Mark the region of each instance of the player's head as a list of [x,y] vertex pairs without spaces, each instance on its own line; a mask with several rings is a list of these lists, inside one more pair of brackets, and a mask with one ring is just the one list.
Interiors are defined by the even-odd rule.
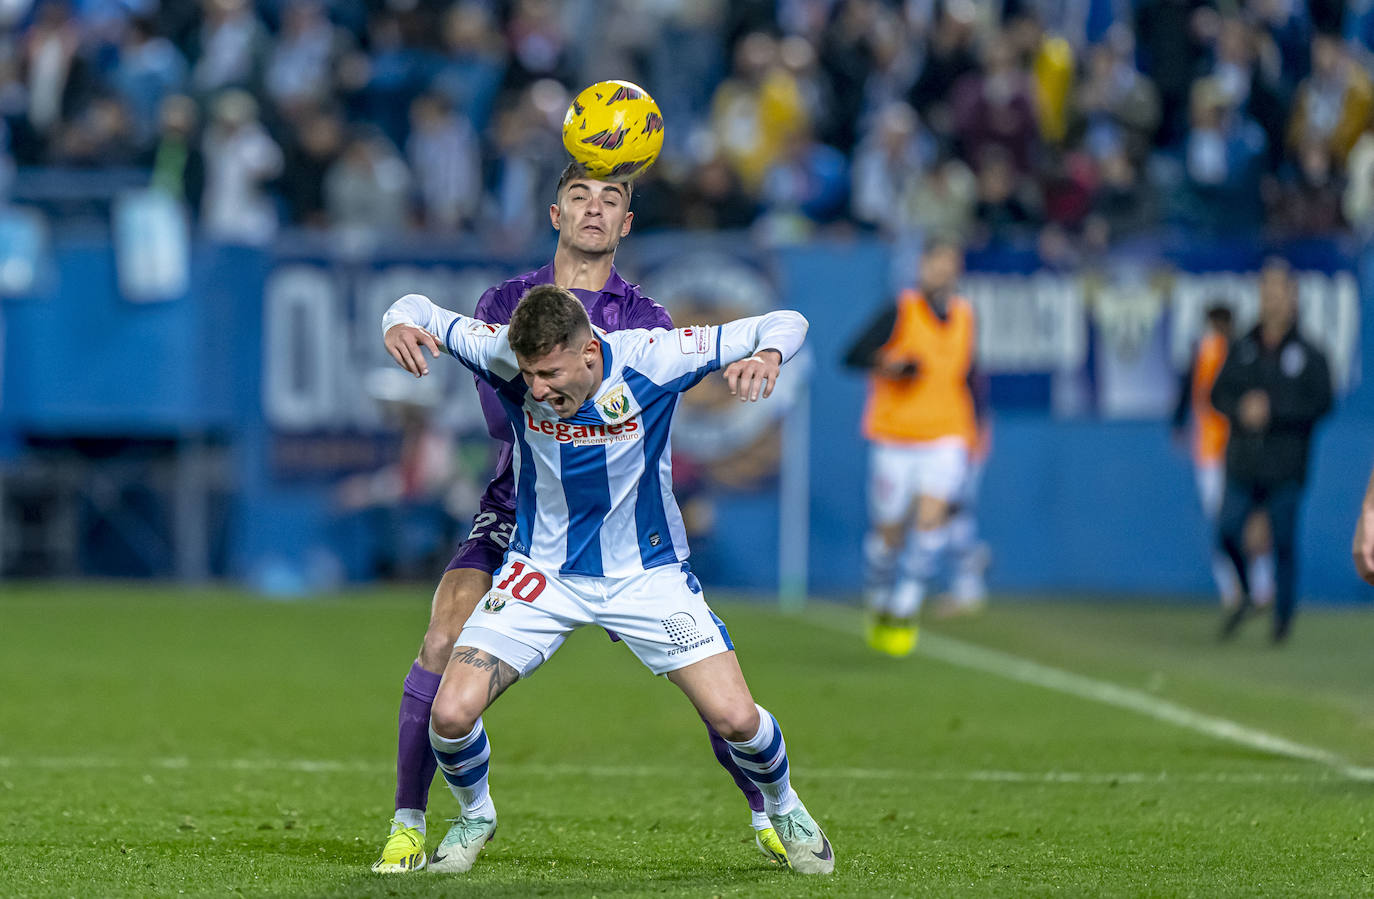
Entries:
[[588,255],[613,255],[620,240],[630,232],[634,215],[629,209],[633,188],[632,182],[601,181],[591,177],[581,165],[573,161],[564,169],[557,186],[555,202],[550,208],[551,223],[559,233],[559,248],[569,248]]
[[600,343],[594,334],[585,309],[571,292],[555,285],[539,285],[529,289],[512,314],[508,332],[509,341],[531,395],[536,401],[548,403],[561,418],[571,417],[595,391],[601,380],[602,362]]
[[1207,324],[1213,331],[1228,337],[1232,334],[1233,324],[1233,314],[1230,307],[1221,302],[1215,302],[1207,308],[1205,315]]
[[920,262],[919,279],[921,291],[928,300],[941,301],[949,296],[962,273],[964,257],[961,245],[952,240],[937,238],[928,242],[923,250]]
[[1297,284],[1290,265],[1284,260],[1277,257],[1271,257],[1265,261],[1260,273],[1259,286],[1260,302],[1259,317],[1261,325],[1268,331],[1285,333],[1297,318]]

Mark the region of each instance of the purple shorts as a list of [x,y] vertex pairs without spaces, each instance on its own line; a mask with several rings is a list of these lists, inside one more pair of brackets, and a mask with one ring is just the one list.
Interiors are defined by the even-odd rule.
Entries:
[[472,530],[457,550],[444,572],[461,568],[477,569],[491,575],[499,568],[503,560],[515,527],[514,513],[502,509],[485,508],[474,517]]

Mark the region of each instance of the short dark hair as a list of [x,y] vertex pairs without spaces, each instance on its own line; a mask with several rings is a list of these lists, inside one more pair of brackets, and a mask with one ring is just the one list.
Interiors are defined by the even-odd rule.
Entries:
[[1227,331],[1233,324],[1233,313],[1230,307],[1220,302],[1215,302],[1206,309],[1206,319],[1213,327]]
[[561,346],[572,348],[591,336],[591,324],[585,308],[569,290],[552,284],[534,286],[522,297],[511,316],[508,334],[511,347],[518,356],[529,359],[541,357]]
[[[591,175],[583,165],[576,161],[572,161],[567,164],[560,176],[555,193],[555,201],[561,198],[564,190],[570,182],[577,180],[604,180]],[[630,180],[610,182],[625,188],[627,202],[632,199],[634,182]]]

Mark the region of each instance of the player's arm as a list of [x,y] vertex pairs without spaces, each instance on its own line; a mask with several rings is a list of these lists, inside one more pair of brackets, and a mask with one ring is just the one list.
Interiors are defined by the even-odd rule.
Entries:
[[800,350],[809,326],[804,316],[792,310],[782,310],[727,323],[719,328],[719,359],[726,365],[724,376],[732,394],[742,401],[756,401],[761,395],[765,398],[771,395],[782,364],[789,360]]
[[492,379],[492,365],[504,361],[500,374],[509,377],[508,368],[519,369],[511,361],[499,359],[502,348],[509,356],[509,345],[502,327],[493,326],[437,306],[421,294],[408,294],[395,302],[384,315],[382,325],[384,344],[395,361],[405,369],[418,377],[429,373],[425,350],[437,359],[442,348],[452,354],[485,380]]
[[1235,426],[1239,426],[1238,411],[1241,396],[1245,391],[1246,385],[1242,383],[1242,374],[1234,344],[1213,384],[1210,396],[1211,405]]
[[862,371],[870,371],[878,366],[881,348],[890,340],[896,325],[897,317],[897,309],[895,305],[889,304],[869,321],[864,329],[846,351],[842,359],[842,364],[847,368]]

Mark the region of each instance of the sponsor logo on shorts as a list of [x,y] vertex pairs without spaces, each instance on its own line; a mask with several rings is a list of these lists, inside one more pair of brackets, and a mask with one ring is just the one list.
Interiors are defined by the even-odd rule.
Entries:
[[672,656],[688,652],[713,643],[718,638],[714,630],[704,635],[699,629],[693,616],[686,612],[678,612],[661,621],[670,640],[676,645],[673,649],[667,650],[666,655]]
[[548,419],[536,420],[530,411],[526,410],[526,425],[529,430],[553,437],[558,443],[571,443],[576,446],[599,445],[639,440],[642,436],[639,421],[634,418],[622,424],[598,425],[575,425],[562,421],[555,421]]
[[483,611],[493,614],[499,613],[507,604],[508,598],[504,596],[493,594],[489,594],[483,602],[482,607]]

